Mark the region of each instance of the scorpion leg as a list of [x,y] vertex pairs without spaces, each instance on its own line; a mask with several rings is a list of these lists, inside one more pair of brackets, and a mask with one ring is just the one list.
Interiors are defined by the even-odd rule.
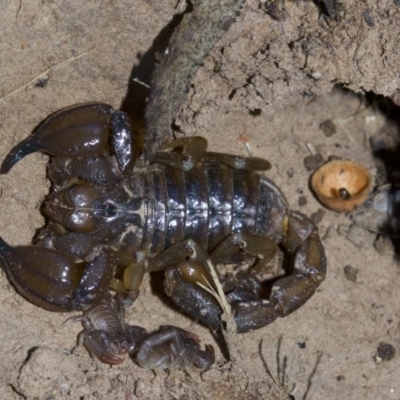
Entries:
[[218,247],[211,253],[210,258],[214,265],[230,263],[239,263],[242,261],[239,257],[239,251],[241,251],[246,257],[251,256],[257,257],[259,261],[257,263],[255,268],[260,271],[265,265],[269,263],[275,254],[278,247],[276,243],[271,240],[262,237],[247,233],[237,233],[230,236],[217,246]]
[[198,320],[202,321],[216,331],[221,328],[221,321],[220,317],[222,313],[221,302],[223,302],[217,288],[213,285],[214,280],[211,275],[211,268],[214,268],[210,259],[207,253],[191,239],[175,244],[156,257],[149,261],[148,271],[166,270],[164,285],[167,295],[181,308]]
[[242,157],[224,153],[206,152],[207,146],[207,140],[201,137],[195,137],[181,138],[174,140],[168,141],[163,145],[162,149],[176,149],[181,148],[182,152],[173,152],[159,151],[154,156],[151,163],[158,163],[170,166],[185,171],[189,170],[201,161],[208,162],[222,163],[235,169],[242,169],[248,171],[265,171],[271,169],[271,164],[265,159],[257,157]]
[[48,118],[26,139],[13,148],[3,161],[0,169],[0,173],[5,174],[21,159],[32,152],[42,151],[58,157],[74,158],[85,157],[102,157],[114,154],[120,171],[124,172],[132,168],[140,152],[140,146],[134,146],[140,142],[137,132],[132,129],[132,123],[126,114],[115,110],[109,105],[102,103],[85,103],[71,106],[56,112]]
[[110,252],[105,249],[101,250],[87,265],[78,265],[73,256],[55,249],[36,246],[11,247],[0,237],[0,260],[2,267],[18,291],[26,298],[35,304],[48,310],[64,312],[79,309],[87,309],[99,302],[108,288],[114,269]]
[[156,152],[150,163],[157,163],[169,166],[180,170],[187,171],[200,162],[207,149],[207,140],[201,137],[195,137],[181,138],[174,140],[168,141],[161,147],[164,149],[181,149],[181,152],[172,152],[162,151]]
[[[293,270],[290,274],[277,280],[273,285],[268,299],[258,297],[261,292],[256,278],[252,275],[242,277],[245,282],[238,282],[236,293],[228,298],[234,306],[234,317],[239,333],[261,328],[272,322],[278,317],[285,317],[305,303],[314,293],[325,277],[326,271],[326,258],[324,249],[314,224],[302,214],[297,212],[289,212],[285,221],[287,236],[283,244],[289,253],[293,255]],[[156,270],[168,266],[164,283],[167,293],[172,299],[176,303],[187,312],[216,330],[221,328],[221,304],[213,290],[206,265],[209,260],[211,264],[213,259],[218,262],[231,252],[234,253],[234,244],[258,257],[264,253],[260,251],[263,242],[267,250],[263,252],[268,256],[275,249],[270,240],[247,233],[235,235],[222,244],[222,248],[206,260],[205,252],[190,240],[185,241],[169,248],[153,260],[150,266],[150,270]],[[232,285],[229,281],[224,287],[228,292],[232,290]],[[189,261],[179,262],[188,257]]]
[[145,270],[145,265],[144,260],[136,263],[129,263],[125,269],[122,275],[122,279],[117,279],[113,278],[110,283],[110,288],[121,294],[125,295],[124,299],[122,300],[125,305],[132,304],[133,301],[135,301],[139,294],[139,288],[142,282],[144,276]]
[[207,162],[212,162],[221,163],[231,167],[235,169],[240,169],[248,171],[265,171],[271,169],[271,165],[269,161],[259,157],[244,157],[230,154],[211,152],[207,152],[203,157],[202,161]]
[[284,317],[304,304],[314,293],[323,280],[325,279],[327,263],[325,251],[315,225],[305,216],[301,213],[292,211],[288,213],[288,231],[286,239],[283,245],[294,256],[293,271],[292,275],[286,278],[283,278],[274,285],[276,289],[274,296],[280,305]]
[[[217,248],[211,257],[195,243],[191,240],[186,240],[171,247],[152,260],[149,265],[149,271],[154,271],[166,268],[166,277],[164,283],[166,292],[177,305],[195,318],[203,322],[215,330],[221,329],[222,325],[221,319],[222,309],[221,297],[217,293],[217,288],[213,287],[213,280],[210,276],[209,269],[209,264],[213,265],[212,260],[218,262],[223,261],[228,257],[237,253],[240,249],[245,250],[248,246],[250,250],[249,254],[263,257],[262,252],[267,257],[276,250],[276,245],[268,239],[264,239],[248,234],[234,234],[221,243],[221,249]],[[242,300],[250,298],[258,300],[246,304],[251,304],[258,313],[262,302],[257,296],[259,289],[259,283],[254,284],[253,275],[246,277],[246,282],[232,286],[230,281],[222,282],[229,293],[228,297],[235,303]],[[277,316],[275,306],[271,304],[266,316],[261,312],[263,316],[263,326],[273,321]],[[242,325],[240,313],[236,323]],[[263,243],[264,249],[260,251]],[[235,310],[235,319],[237,314]]]
[[260,328],[270,323],[278,317],[285,317],[303,305],[315,292],[320,284],[324,280],[326,273],[326,258],[325,251],[315,225],[300,212],[289,212],[286,220],[287,236],[283,244],[287,251],[293,255],[293,269],[290,275],[280,278],[274,283],[268,300],[260,300],[247,303],[239,303],[235,308],[235,319],[239,332],[245,332]]
[[[184,241],[168,249],[151,262],[150,268],[154,270],[169,266],[166,270],[166,278],[164,284],[167,293],[175,303],[192,316],[216,330],[221,329],[221,297],[216,293],[217,289],[213,286],[208,264],[214,265],[228,261],[236,263],[243,260],[236,258],[240,250],[246,257],[253,256],[257,257],[263,265],[271,259],[277,249],[277,245],[273,241],[246,233],[232,235],[222,242],[210,256],[191,240]],[[259,281],[253,273],[243,271],[236,280],[226,276],[220,280],[228,302],[232,304],[259,300],[263,289]],[[271,313],[275,315],[274,307],[271,307]],[[182,262],[186,258],[190,259]]]
[[143,342],[137,355],[137,361],[142,368],[151,369],[179,369],[187,371],[193,366],[202,369],[208,369],[215,361],[215,354],[212,345],[206,345],[204,350],[200,350],[200,339],[194,334],[179,328],[171,326],[162,326],[159,331],[151,335],[148,339]]

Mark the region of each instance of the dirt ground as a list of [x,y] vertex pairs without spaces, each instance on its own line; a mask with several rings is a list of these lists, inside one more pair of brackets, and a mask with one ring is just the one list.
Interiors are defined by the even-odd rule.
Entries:
[[[248,0],[236,21],[206,59],[194,78],[190,93],[176,121],[182,132],[207,137],[210,150],[264,157],[274,166],[267,174],[283,191],[291,207],[316,218],[328,259],[328,275],[315,295],[295,313],[264,328],[235,338],[232,363],[226,363],[210,332],[162,302],[152,291],[147,277],[143,284],[140,297],[127,312],[127,321],[153,331],[160,325],[173,324],[198,334],[203,343],[212,343],[217,351],[217,362],[210,370],[190,378],[181,372],[154,372],[141,369],[129,360],[116,367],[98,365],[76,341],[81,325],[66,319],[71,315],[51,313],[36,307],[22,298],[9,283],[4,272],[0,276],[0,399],[107,399],[339,399],[400,399],[399,356],[386,360],[376,356],[381,343],[390,344],[399,353],[400,293],[399,265],[390,250],[383,255],[374,248],[375,234],[352,228],[349,217],[322,208],[309,189],[310,171],[303,164],[313,148],[325,159],[335,156],[360,162],[376,177],[378,163],[372,156],[369,138],[393,126],[380,110],[360,95],[368,91],[398,99],[399,73],[400,2],[396,1],[353,1],[351,5],[319,1],[260,2]],[[86,101],[104,101],[118,108],[126,99],[128,85],[133,92],[146,90],[132,78],[149,84],[148,66],[163,30],[181,9],[175,0],[123,0],[81,1],[33,0],[29,2],[0,0],[1,15],[0,20],[0,159],[50,113],[68,105]],[[47,156],[33,153],[17,164],[9,174],[0,177],[0,236],[13,245],[29,244],[36,230],[45,223],[38,209],[49,189],[46,171]],[[319,126],[325,120],[333,121],[335,133],[329,136]],[[274,3],[279,11],[271,13]]]

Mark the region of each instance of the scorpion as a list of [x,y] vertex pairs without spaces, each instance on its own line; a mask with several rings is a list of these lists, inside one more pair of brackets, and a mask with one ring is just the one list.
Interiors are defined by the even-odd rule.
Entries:
[[206,345],[206,350],[201,350],[199,345],[200,339],[194,334],[173,326],[161,326],[159,332],[151,334],[148,341],[149,336],[144,328],[137,326],[133,326],[125,324],[124,309],[120,307],[126,303],[121,300],[117,301],[110,293],[106,293],[99,305],[85,312],[81,318],[85,329],[80,335],[79,340],[99,361],[112,365],[120,364],[124,361],[120,356],[127,353],[131,356],[136,358],[137,363],[144,368],[156,370],[161,369],[181,369],[188,372],[194,367],[202,369],[208,368],[215,361],[214,348],[210,345]]
[[[207,151],[207,141],[201,137],[182,137],[169,141],[147,161],[142,153],[143,141],[138,129],[127,114],[103,103],[84,103],[71,106],[52,114],[26,139],[14,147],[5,158],[0,168],[0,174],[7,174],[14,164],[30,153],[39,151],[49,154],[48,174],[53,186],[43,205],[47,223],[39,232],[32,245],[13,247],[0,238],[0,261],[9,279],[19,293],[36,305],[51,311],[63,312],[82,310],[85,330],[80,338],[92,354],[101,361],[111,364],[119,364],[123,354],[130,353],[139,365],[145,368],[171,368],[186,369],[192,366],[202,369],[210,367],[215,359],[213,347],[209,345],[201,351],[198,336],[177,327],[164,326],[157,332],[149,334],[142,328],[125,324],[122,307],[109,293],[110,288],[118,293],[136,298],[144,273],[164,270],[164,291],[181,309],[216,332],[224,328],[224,297],[231,310],[238,334],[265,327],[279,317],[286,317],[305,303],[315,292],[325,277],[327,261],[324,248],[314,223],[300,212],[290,211],[282,193],[273,182],[259,172],[270,168],[270,162],[258,157],[244,157]],[[285,274],[270,282],[268,290],[254,271],[265,269],[279,247],[291,263]],[[235,276],[219,273],[215,266],[222,264],[241,265],[246,262],[250,265]]]

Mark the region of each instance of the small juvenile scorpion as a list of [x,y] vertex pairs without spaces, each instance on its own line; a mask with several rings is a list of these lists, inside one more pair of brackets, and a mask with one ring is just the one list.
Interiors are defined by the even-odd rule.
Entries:
[[144,368],[153,369],[179,369],[190,371],[193,367],[205,369],[212,365],[215,360],[214,351],[212,345],[206,345],[206,350],[202,351],[199,346],[200,340],[196,335],[179,328],[171,326],[161,326],[159,332],[148,335],[145,329],[137,326],[125,325],[124,310],[110,293],[106,293],[100,304],[85,312],[81,319],[85,329],[80,335],[79,341],[83,343],[90,352],[102,362],[112,365],[120,364],[124,359],[119,357],[127,353],[131,356],[136,358],[137,363]]
[[[126,326],[118,305],[108,293],[110,288],[123,294],[137,293],[144,273],[165,270],[164,288],[167,295],[185,311],[215,331],[223,329],[221,297],[226,297],[239,333],[258,329],[295,311],[313,295],[326,275],[326,256],[316,226],[300,212],[289,211],[286,200],[275,184],[257,172],[269,169],[268,161],[255,157],[246,158],[222,153],[206,152],[207,141],[200,137],[187,137],[170,141],[150,160],[143,160],[141,153],[142,141],[127,115],[104,103],[86,103],[72,106],[57,112],[44,121],[35,132],[12,149],[1,165],[0,172],[6,175],[13,165],[29,153],[41,151],[51,155],[47,173],[53,184],[52,190],[42,209],[49,221],[30,246],[12,247],[0,238],[0,260],[11,282],[24,297],[39,306],[52,311],[83,310],[86,330],[82,335],[87,348],[102,361],[112,364],[121,362],[120,355],[130,351],[141,366],[147,368],[208,368],[214,361],[214,351],[210,345],[202,352],[197,336],[175,327],[162,327],[159,332],[148,334],[141,328]],[[280,247],[292,263],[286,274],[269,283],[268,291],[254,272],[268,263]],[[214,265],[227,264],[240,265],[245,261],[251,266],[235,277],[219,274]],[[106,322],[106,315],[114,315],[112,323]]]

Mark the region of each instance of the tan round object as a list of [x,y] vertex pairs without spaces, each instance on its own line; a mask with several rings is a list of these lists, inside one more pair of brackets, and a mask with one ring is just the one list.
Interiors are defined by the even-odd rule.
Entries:
[[325,164],[315,171],[311,178],[311,186],[318,199],[323,205],[332,210],[339,212],[348,212],[360,205],[366,200],[371,190],[371,176],[368,170],[356,162],[343,160],[335,160]]

